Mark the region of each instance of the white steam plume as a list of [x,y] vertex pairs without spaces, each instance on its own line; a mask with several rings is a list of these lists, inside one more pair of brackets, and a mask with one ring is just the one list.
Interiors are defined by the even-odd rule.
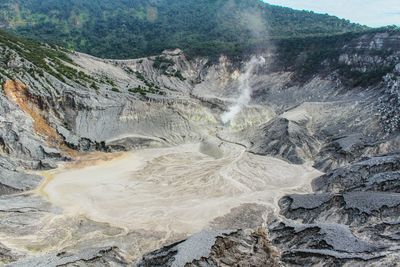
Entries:
[[230,107],[228,111],[222,114],[221,119],[224,124],[228,123],[235,118],[235,117],[242,109],[242,108],[250,103],[252,93],[252,89],[250,83],[250,79],[253,72],[256,67],[265,64],[265,59],[262,57],[257,57],[253,56],[250,61],[246,65],[244,71],[239,78],[239,90],[240,94],[234,105]]

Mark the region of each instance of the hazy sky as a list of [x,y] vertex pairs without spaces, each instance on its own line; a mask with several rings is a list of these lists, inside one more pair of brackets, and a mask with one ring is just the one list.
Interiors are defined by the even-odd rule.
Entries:
[[396,25],[400,26],[400,0],[263,0],[267,3],[290,7],[295,9],[306,10],[311,10],[320,13],[326,13],[350,20],[359,23],[373,27],[392,25]]

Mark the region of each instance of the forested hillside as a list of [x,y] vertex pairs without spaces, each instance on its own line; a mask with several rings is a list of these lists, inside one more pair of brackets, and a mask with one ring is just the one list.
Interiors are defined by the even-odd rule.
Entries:
[[73,49],[101,57],[118,58],[142,57],[158,53],[167,48],[180,48],[190,55],[213,55],[222,53],[235,55],[258,44],[265,45],[268,39],[332,35],[346,32],[362,30],[366,28],[335,17],[270,5],[257,0],[215,0],[211,1],[187,0],[117,0],[113,1],[103,0],[55,0],[51,1],[35,0],[3,0],[0,4],[0,26],[23,36],[61,45]]

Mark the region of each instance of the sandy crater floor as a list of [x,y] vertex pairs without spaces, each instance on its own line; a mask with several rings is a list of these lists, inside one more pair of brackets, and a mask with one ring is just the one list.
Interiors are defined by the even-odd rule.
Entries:
[[57,207],[62,208],[62,212],[67,216],[84,216],[92,220],[131,230],[141,230],[160,231],[171,234],[191,234],[208,227],[209,223],[216,218],[229,213],[230,209],[245,203],[255,203],[264,205],[276,211],[279,198],[288,193],[310,191],[310,180],[322,174],[308,165],[293,165],[281,160],[247,153],[243,147],[226,143],[202,143],[200,144],[190,144],[169,148],[147,149],[126,153],[111,160],[94,163],[88,162],[73,163],[44,174],[48,178],[40,190],[40,194]]

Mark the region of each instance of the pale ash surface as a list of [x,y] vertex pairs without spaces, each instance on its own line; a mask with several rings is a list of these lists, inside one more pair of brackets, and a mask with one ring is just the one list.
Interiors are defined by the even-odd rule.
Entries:
[[[56,206],[61,207],[65,216],[84,215],[93,220],[132,230],[144,229],[164,232],[170,235],[174,233],[190,234],[203,230],[214,218],[227,214],[230,209],[245,203],[259,203],[277,210],[277,200],[285,194],[310,191],[310,180],[322,174],[308,165],[294,165],[278,159],[248,154],[242,147],[222,142],[218,147],[200,150],[201,144],[190,144],[167,148],[154,148],[130,152],[119,158],[88,167],[73,169],[60,168],[44,176],[50,177],[43,186],[41,194]],[[216,149],[220,149],[219,158],[214,158]]]

